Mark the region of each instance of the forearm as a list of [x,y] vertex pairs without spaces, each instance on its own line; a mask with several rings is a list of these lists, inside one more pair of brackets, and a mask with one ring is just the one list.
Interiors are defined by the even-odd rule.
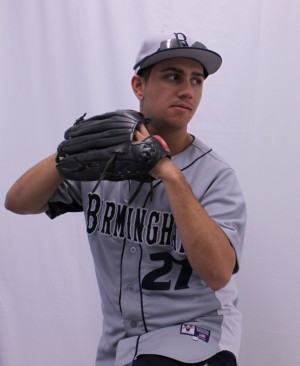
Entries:
[[7,193],[5,203],[5,207],[12,212],[20,214],[31,214],[40,213],[46,211],[48,207],[48,201],[63,180],[57,173],[55,159],[56,154],[53,154],[40,162],[23,174],[14,184]]
[[214,289],[218,289],[224,287],[230,279],[235,263],[235,253],[228,239],[224,233],[219,227],[209,216],[194,195],[180,170],[170,161],[164,161],[157,167],[156,171],[162,180],[165,188],[177,228],[179,234],[186,254],[193,269],[208,285]]

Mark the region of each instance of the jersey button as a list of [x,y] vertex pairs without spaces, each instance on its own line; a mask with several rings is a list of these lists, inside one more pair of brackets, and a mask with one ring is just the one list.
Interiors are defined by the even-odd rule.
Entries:
[[136,328],[137,326],[137,321],[132,321],[131,320],[130,325],[132,328]]
[[130,251],[133,255],[136,251],[137,250],[136,247],[132,247],[131,246]]
[[134,288],[134,285],[133,284],[129,284],[127,287],[127,289],[129,292],[133,292]]

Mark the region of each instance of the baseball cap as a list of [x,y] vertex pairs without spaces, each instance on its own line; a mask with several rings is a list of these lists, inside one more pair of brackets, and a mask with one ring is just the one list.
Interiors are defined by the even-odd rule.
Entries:
[[138,54],[133,68],[137,74],[142,70],[158,62],[168,59],[178,57],[185,57],[193,59],[201,63],[208,75],[215,73],[220,67],[222,63],[222,59],[219,54],[209,49],[202,43],[198,41],[195,41],[187,37],[182,33],[178,32],[173,34],[172,38],[164,39],[156,37],[145,39]]

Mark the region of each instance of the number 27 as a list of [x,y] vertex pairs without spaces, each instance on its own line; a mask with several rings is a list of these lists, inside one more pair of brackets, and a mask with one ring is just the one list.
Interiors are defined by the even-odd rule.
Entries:
[[142,283],[142,288],[149,290],[171,290],[171,280],[165,281],[156,281],[161,277],[171,272],[173,266],[173,262],[181,266],[179,274],[174,287],[174,290],[180,290],[189,288],[188,283],[192,274],[192,269],[187,259],[177,260],[172,257],[170,253],[166,252],[161,252],[157,253],[150,254],[150,259],[153,261],[163,261],[163,265],[160,267],[150,272],[143,278]]

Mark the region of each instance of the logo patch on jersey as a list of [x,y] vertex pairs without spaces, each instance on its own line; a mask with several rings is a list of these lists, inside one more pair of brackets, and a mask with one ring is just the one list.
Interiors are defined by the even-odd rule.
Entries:
[[210,334],[210,330],[194,325],[184,323],[186,324],[182,324],[181,327],[180,333],[182,334],[189,335],[193,337],[193,340],[201,340],[207,342],[209,342]]

